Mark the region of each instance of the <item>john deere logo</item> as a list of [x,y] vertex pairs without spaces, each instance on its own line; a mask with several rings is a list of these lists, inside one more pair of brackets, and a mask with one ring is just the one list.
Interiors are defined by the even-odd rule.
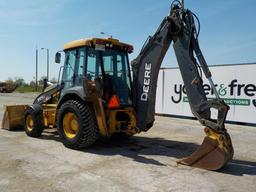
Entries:
[[[214,84],[219,94],[224,100],[227,104],[231,105],[246,106],[250,106],[251,104],[256,107],[256,99],[250,99],[251,97],[255,98],[256,92],[256,85],[254,84],[239,84],[237,79],[233,79],[226,87],[224,83],[219,85],[218,84]],[[186,102],[188,102],[188,98],[185,96],[186,92],[184,85],[180,84],[175,84],[174,87],[174,93],[171,97],[172,102],[176,103],[180,103],[181,101]],[[204,84],[203,87],[208,99],[210,99],[214,98],[214,93],[209,84]],[[245,98],[238,98],[240,97],[247,97]],[[234,97],[239,97],[235,99]]]

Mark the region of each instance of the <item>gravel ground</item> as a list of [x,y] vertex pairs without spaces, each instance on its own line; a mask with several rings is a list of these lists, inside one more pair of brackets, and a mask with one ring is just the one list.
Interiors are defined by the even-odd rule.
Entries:
[[[192,153],[200,144],[204,136],[203,130],[197,121],[162,117],[156,117],[156,122],[154,127],[149,132],[137,135],[126,141],[105,141],[99,142],[90,148],[80,151],[71,150],[64,147],[60,141],[55,130],[46,130],[41,138],[37,139],[27,137],[23,131],[12,131],[0,130],[0,191],[9,192],[22,192],[75,191],[112,191],[143,191],[147,192],[152,191],[193,191],[197,192],[204,191],[226,191],[239,192],[243,191],[252,192],[256,192],[256,127],[241,126],[235,125],[226,125],[232,138],[235,151],[234,159],[221,170],[217,172],[203,170],[195,168],[177,165],[176,160]],[[27,104],[31,103],[36,94],[0,94],[0,119],[3,114],[3,104],[23,103]]]

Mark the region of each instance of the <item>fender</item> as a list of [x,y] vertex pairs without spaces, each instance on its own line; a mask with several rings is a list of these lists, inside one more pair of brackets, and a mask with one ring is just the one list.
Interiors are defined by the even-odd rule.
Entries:
[[65,91],[65,94],[62,94],[59,100],[57,107],[58,110],[62,104],[66,101],[70,99],[79,99],[84,101],[88,101],[88,97],[84,91],[83,87],[81,86],[76,86],[78,87],[73,87]]

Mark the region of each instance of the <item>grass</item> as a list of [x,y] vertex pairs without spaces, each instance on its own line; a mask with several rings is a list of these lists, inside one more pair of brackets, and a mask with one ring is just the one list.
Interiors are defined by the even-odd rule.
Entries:
[[42,87],[38,87],[37,91],[35,91],[35,87],[27,86],[20,86],[14,91],[17,92],[22,93],[37,92],[41,92],[42,91]]

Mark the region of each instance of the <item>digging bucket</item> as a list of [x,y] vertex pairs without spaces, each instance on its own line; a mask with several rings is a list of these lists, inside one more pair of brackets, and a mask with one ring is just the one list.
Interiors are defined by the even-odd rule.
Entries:
[[233,158],[234,152],[232,144],[231,139],[228,133],[219,134],[208,128],[205,128],[205,132],[207,136],[205,137],[203,142],[195,152],[189,156],[185,158],[178,160],[177,163],[180,164],[184,165],[191,166],[208,170],[217,170],[222,168],[229,161]]

